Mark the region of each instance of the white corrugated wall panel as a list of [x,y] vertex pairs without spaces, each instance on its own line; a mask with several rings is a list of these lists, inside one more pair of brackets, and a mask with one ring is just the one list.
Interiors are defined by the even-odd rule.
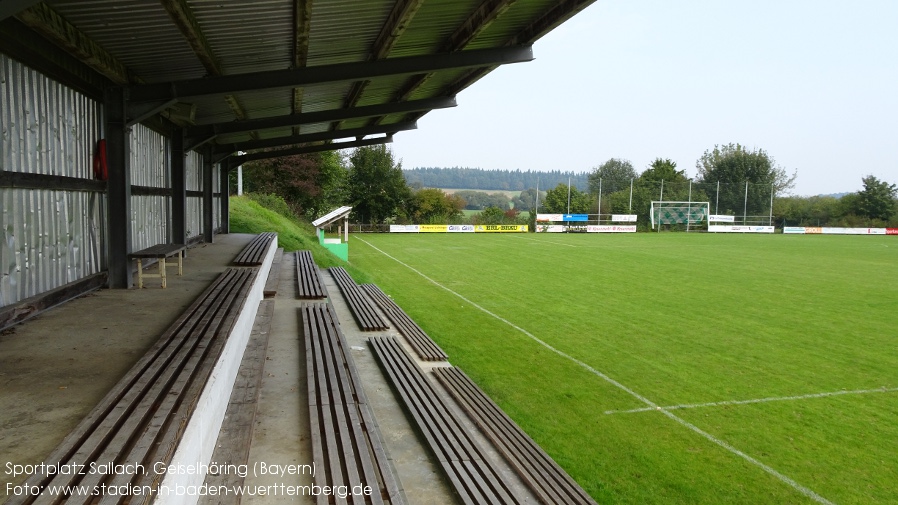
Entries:
[[[203,235],[202,222],[203,222],[202,205],[203,201],[201,197],[192,197],[188,195],[187,199],[186,210],[187,225],[186,226],[188,239]],[[187,156],[185,166],[187,180],[186,187],[187,191],[202,191],[202,176],[203,158],[201,154],[195,151],[191,151]]]
[[[0,306],[9,305],[99,272],[106,268],[104,212],[106,196],[101,193],[42,189],[0,188]],[[77,92],[0,53],[0,170],[16,172],[84,178],[92,178],[92,156],[97,141],[100,137],[101,105]]]
[[[131,185],[164,188],[169,188],[169,164],[170,140],[142,125],[136,125],[132,130],[130,139]],[[132,195],[131,200],[132,250],[136,251],[169,241],[169,234],[170,197],[151,195]]]

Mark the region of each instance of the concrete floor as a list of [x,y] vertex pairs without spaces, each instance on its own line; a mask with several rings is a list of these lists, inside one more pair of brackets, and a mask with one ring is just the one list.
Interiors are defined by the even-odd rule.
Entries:
[[[169,276],[169,287],[163,291],[152,278],[143,290],[98,290],[15,326],[0,336],[0,462],[0,502],[5,501],[7,483],[21,483],[27,476],[14,476],[6,471],[6,463],[39,464],[149,348],[157,338],[224,269],[253,236],[232,234],[216,236],[216,243],[190,248],[184,266],[184,277]],[[305,465],[312,462],[305,374],[305,348],[301,337],[299,309],[304,302],[296,299],[295,263],[292,253],[283,257],[254,424],[248,464]],[[383,440],[409,503],[423,505],[456,503],[456,498],[430,452],[424,445],[380,370],[366,342],[369,336],[398,335],[395,331],[360,332],[330,274],[321,272],[339,319]],[[251,471],[244,483],[249,486],[306,485],[313,483],[309,475],[254,475]],[[244,497],[244,503],[313,503],[312,498],[275,496]],[[493,462],[511,477],[512,472],[494,452],[488,451]],[[526,502],[537,503],[522,484],[516,486]],[[448,364],[421,363],[423,369]],[[469,423],[472,432],[478,431]]]

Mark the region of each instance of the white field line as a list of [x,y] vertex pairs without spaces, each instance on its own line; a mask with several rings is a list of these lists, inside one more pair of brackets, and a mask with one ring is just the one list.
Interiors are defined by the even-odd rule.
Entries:
[[[657,410],[659,406],[650,400],[593,367],[554,347],[524,329],[468,299],[462,295],[439,283],[413,267],[396,258],[363,239],[356,237],[361,241],[387,257],[407,268],[438,287],[454,295],[477,309],[506,324],[530,338],[555,354],[567,359],[644,403],[651,408]],[[803,486],[787,476],[708,433],[694,425],[666,410],[659,410],[662,414],[711,442],[740,457],[796,490],[805,496],[821,504],[834,505],[834,503],[826,499],[807,487]]]
[[655,408],[646,407],[628,410],[614,410],[606,411],[605,414],[620,414],[635,413],[662,410],[671,410],[721,406],[750,404],[780,401],[791,401],[845,395],[855,395],[875,393],[881,393],[898,392],[898,388],[887,388],[883,387],[879,388],[862,390],[842,390],[838,391],[779,397],[770,397],[757,399],[741,400],[732,400],[715,402],[691,404],[684,404],[668,406],[662,406]]

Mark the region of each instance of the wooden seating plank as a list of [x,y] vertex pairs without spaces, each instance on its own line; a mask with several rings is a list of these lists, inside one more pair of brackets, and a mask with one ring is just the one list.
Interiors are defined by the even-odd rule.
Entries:
[[277,235],[275,232],[265,232],[257,235],[237,256],[232,263],[237,266],[260,266],[264,260],[265,255],[271,242]]
[[[143,463],[149,468],[155,455],[148,455],[147,448],[158,442],[166,419],[178,418],[187,412],[182,408],[175,412],[176,404],[187,405],[195,403],[189,393],[200,394],[203,374],[210,373],[218,356],[219,346],[207,343],[214,333],[222,343],[229,333],[241,305],[246,298],[252,278],[257,274],[255,269],[229,269],[214,281],[164,333],[157,342],[63,441],[44,462],[49,465],[71,463],[88,464],[92,462]],[[59,474],[48,477],[37,474],[29,477],[28,482],[35,486],[80,484],[89,486],[103,483],[128,482],[135,476],[94,474],[85,476],[68,476]],[[63,498],[69,503],[79,503],[75,497],[41,495],[37,497],[11,497],[9,503],[56,503]],[[99,503],[118,503],[126,498],[119,496],[102,496]],[[178,395],[189,382],[192,388],[186,396]]]
[[361,330],[364,331],[376,331],[388,329],[389,326],[378,313],[375,307],[366,294],[355,282],[343,267],[332,267],[328,269],[336,282]]
[[595,504],[595,502],[548,454],[525,433],[465,374],[457,367],[433,369],[434,375],[453,396],[465,411],[492,442],[531,490],[545,503]]
[[346,498],[353,503],[404,503],[404,498],[381,439],[377,435],[375,425],[353,364],[347,353],[347,346],[332,308],[322,303],[312,303],[301,307],[302,326],[306,341],[310,416],[313,420],[312,441],[314,459],[320,473],[316,481],[321,485],[355,485],[362,483],[378,490],[366,501],[356,496]]
[[327,297],[327,292],[321,280],[318,268],[314,261],[311,251],[305,250],[295,252],[298,285],[297,296],[300,299],[322,299]]
[[369,341],[376,357],[429,446],[463,502],[476,504],[521,503],[521,499],[512,490],[512,484],[490,465],[482,449],[465,428],[422,371],[411,358],[395,337],[371,337]]
[[448,359],[447,355],[405,312],[377,286],[373,284],[364,284],[360,286],[388,317],[399,333],[405,337],[420,359],[427,361],[444,361]]
[[[156,485],[165,477],[165,473],[156,473],[148,464],[159,461],[168,463],[172,458],[187,424],[194,411],[205,386],[227,342],[227,338],[246,300],[254,278],[257,273],[256,269],[233,269],[235,273],[233,279],[226,287],[226,292],[221,295],[225,300],[211,317],[208,326],[204,328],[201,342],[192,352],[190,360],[185,368],[191,371],[181,374],[170,390],[169,395],[175,399],[165,411],[157,411],[157,415],[154,419],[159,426],[154,437],[150,430],[146,430],[136,442],[132,451],[136,454],[145,454],[144,460],[147,465],[147,474],[134,476],[131,482],[149,481]],[[125,475],[115,475],[119,482],[126,483]]]

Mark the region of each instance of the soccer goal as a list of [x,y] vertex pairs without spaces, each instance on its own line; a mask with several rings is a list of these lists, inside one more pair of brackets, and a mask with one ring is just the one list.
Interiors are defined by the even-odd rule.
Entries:
[[658,226],[666,224],[670,225],[674,225],[678,224],[685,225],[687,231],[698,227],[707,225],[709,213],[709,202],[658,201],[651,201],[650,218],[652,229]]

